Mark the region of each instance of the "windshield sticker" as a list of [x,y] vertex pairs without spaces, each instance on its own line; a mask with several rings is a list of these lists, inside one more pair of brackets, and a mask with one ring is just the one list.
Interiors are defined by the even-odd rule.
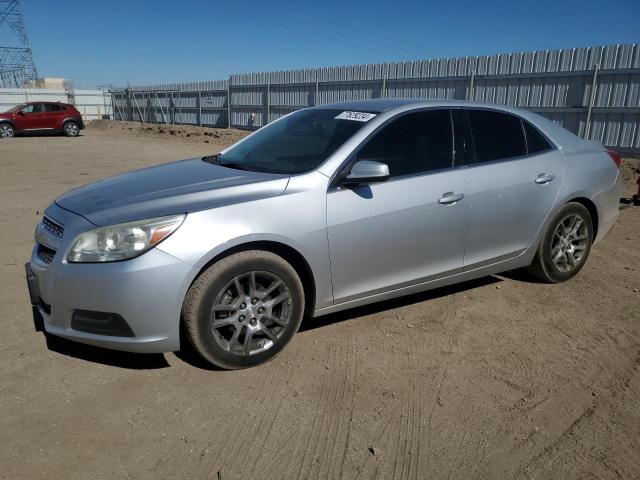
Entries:
[[335,117],[335,119],[354,120],[352,121],[366,122],[375,117],[376,114],[364,112],[345,111]]

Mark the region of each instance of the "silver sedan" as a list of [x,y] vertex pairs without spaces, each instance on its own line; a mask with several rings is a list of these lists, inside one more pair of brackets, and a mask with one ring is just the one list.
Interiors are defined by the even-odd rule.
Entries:
[[49,206],[36,229],[36,244],[26,270],[31,299],[47,332],[84,343],[136,352],[165,352],[179,349],[182,326],[187,340],[207,361],[224,368],[244,368],[272,359],[291,340],[306,315],[309,320],[328,313],[517,268],[525,268],[545,282],[566,282],[583,268],[593,244],[603,237],[617,220],[620,191],[619,156],[598,144],[581,140],[557,124],[525,110],[464,102],[386,99],[333,104],[301,110],[281,118],[218,154],[153,167],[110,178],[66,193]]

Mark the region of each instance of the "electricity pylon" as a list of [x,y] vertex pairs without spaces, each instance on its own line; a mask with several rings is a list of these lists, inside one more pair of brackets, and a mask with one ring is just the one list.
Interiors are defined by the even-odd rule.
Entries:
[[9,38],[14,38],[14,45],[0,46],[0,87],[8,88],[13,87],[36,86],[38,77],[23,18],[20,0],[0,0],[0,41],[4,42]]

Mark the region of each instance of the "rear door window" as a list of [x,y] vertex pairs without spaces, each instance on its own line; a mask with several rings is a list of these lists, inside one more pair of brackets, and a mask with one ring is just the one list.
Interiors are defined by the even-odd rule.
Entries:
[[494,161],[526,155],[527,150],[523,127],[520,118],[507,114],[498,112],[481,110],[468,110],[468,116],[474,141],[477,163]]
[[53,104],[45,104],[45,112],[58,112],[62,110],[63,109],[59,106],[61,105]]
[[449,110],[433,110],[407,114],[393,121],[376,134],[360,151],[357,156],[359,160],[370,160],[377,161],[387,164],[392,178],[423,173],[452,167],[453,161],[453,137],[451,116]]

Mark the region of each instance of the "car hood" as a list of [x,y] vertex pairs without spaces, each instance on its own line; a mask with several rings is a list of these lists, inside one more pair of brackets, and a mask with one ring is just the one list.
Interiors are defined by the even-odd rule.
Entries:
[[55,203],[65,209],[78,214],[95,224],[101,226],[181,213],[187,213],[230,204],[254,200],[279,195],[285,190],[289,175],[260,173],[227,168],[209,163],[198,158],[169,163],[139,170],[105,179],[73,190],[57,198]]

